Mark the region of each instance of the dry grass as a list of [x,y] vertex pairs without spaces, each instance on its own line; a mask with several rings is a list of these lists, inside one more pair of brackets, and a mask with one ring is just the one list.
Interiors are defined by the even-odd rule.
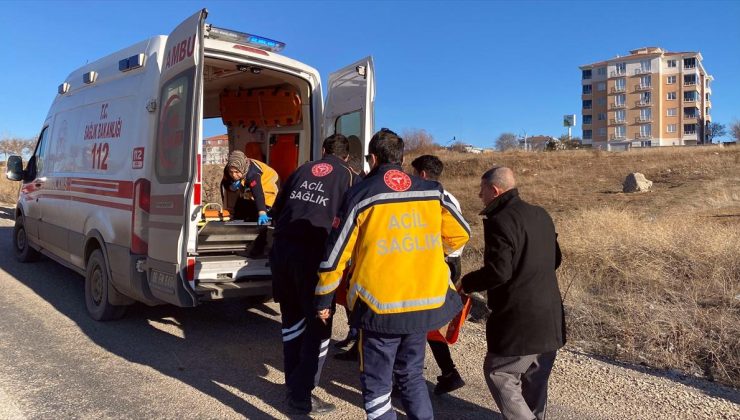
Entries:
[[[441,152],[446,165],[444,184],[461,201],[465,215],[473,229],[473,238],[464,255],[464,271],[480,266],[482,259],[482,226],[477,213],[482,206],[477,197],[480,175],[494,164],[511,166],[517,175],[521,195],[528,201],[545,207],[555,219],[564,256],[559,276],[566,307],[570,341],[585,349],[621,359],[664,368],[675,368],[740,386],[740,148],[685,148],[611,153],[592,151],[568,151],[552,153],[499,153],[476,155]],[[654,182],[652,193],[622,194],[621,183],[629,172],[641,172]]]

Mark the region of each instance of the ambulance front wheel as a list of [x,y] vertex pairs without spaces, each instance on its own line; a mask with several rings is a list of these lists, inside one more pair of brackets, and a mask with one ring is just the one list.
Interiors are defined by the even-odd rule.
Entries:
[[107,266],[101,250],[94,250],[88,261],[87,266],[85,280],[85,301],[88,312],[92,318],[98,321],[105,321],[119,319],[124,315],[127,306],[112,305],[108,299],[108,288],[111,287]]
[[17,260],[24,263],[37,261],[40,256],[39,252],[30,246],[22,217],[20,217],[15,221],[13,241],[15,253]]

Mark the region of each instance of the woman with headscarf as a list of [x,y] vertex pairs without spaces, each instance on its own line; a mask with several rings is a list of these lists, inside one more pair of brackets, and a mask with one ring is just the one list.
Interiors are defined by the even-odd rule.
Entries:
[[258,224],[263,225],[269,223],[270,219],[266,214],[274,203],[278,190],[279,179],[276,171],[264,163],[247,157],[243,152],[236,150],[230,153],[224,172],[224,176],[221,185],[222,197],[226,206],[226,190],[237,194],[237,199],[232,210],[233,215],[235,219],[252,220],[257,220]]

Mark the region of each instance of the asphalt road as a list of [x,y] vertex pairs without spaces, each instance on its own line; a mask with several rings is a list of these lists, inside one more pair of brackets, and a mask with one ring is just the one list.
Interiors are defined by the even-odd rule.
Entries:
[[[279,316],[275,303],[249,307],[243,302],[211,304],[189,309],[133,305],[121,321],[102,323],[91,320],[85,310],[82,277],[47,259],[26,265],[16,261],[11,248],[12,221],[6,209],[0,212],[0,419],[47,418],[166,418],[189,419],[287,418],[282,413],[284,394]],[[593,418],[740,418],[740,394],[735,390],[679,379],[657,372],[615,364],[571,351],[562,351],[551,380],[550,418],[574,419]],[[486,345],[483,325],[468,323],[463,338],[451,351],[468,386],[450,395],[432,398],[437,418],[499,418],[480,371]],[[318,394],[340,407],[324,419],[363,418],[357,364],[328,359]],[[439,371],[428,353],[425,375],[431,390]],[[347,330],[341,314],[335,323],[334,339],[341,339]],[[655,398],[649,392],[670,396],[669,392],[680,392],[680,401],[688,401],[688,408],[675,405],[675,397]]]

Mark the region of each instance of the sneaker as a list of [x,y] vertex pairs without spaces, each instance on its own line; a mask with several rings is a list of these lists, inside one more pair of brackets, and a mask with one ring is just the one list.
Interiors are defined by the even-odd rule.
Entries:
[[465,386],[465,382],[461,377],[458,371],[455,369],[447,374],[443,375],[437,377],[437,384],[433,391],[435,395],[441,395],[458,389]]
[[296,399],[289,395],[287,401],[289,414],[306,415],[316,415],[330,412],[335,410],[336,406],[323,400],[316,396],[311,395],[310,399]]
[[358,345],[356,341],[349,349],[343,352],[335,354],[333,357],[338,360],[347,361],[358,361]]
[[346,348],[352,345],[356,342],[356,338],[352,337],[349,335],[344,339],[342,340],[335,343],[334,342],[334,347],[339,349],[342,348]]

